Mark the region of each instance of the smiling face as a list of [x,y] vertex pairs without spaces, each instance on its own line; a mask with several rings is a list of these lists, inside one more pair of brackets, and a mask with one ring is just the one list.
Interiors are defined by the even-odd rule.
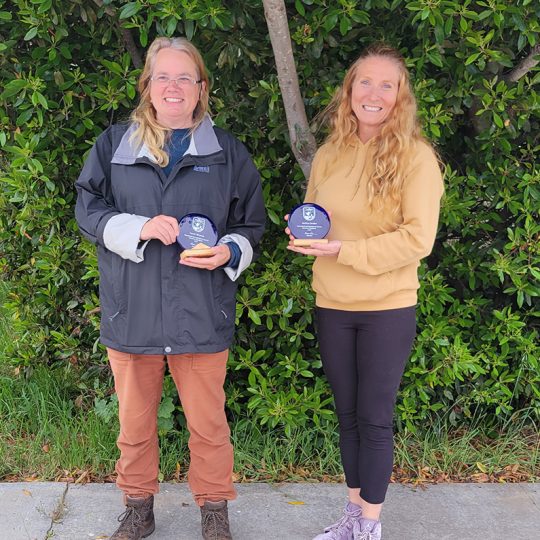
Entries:
[[391,114],[395,106],[398,94],[400,77],[400,68],[394,60],[383,56],[372,56],[362,60],[358,66],[351,91],[351,107],[358,121],[358,134],[363,143],[379,134],[384,123]]
[[[156,81],[150,81],[150,100],[156,112],[156,120],[165,127],[173,129],[178,128],[189,128],[193,126],[193,113],[198,103],[201,90],[201,86],[205,84],[204,82],[186,86],[179,86],[174,82],[170,81],[168,85],[163,85]],[[164,48],[157,51],[152,71],[152,77],[166,76],[171,79],[186,76],[198,81],[199,77],[196,65],[187,53],[171,48]]]

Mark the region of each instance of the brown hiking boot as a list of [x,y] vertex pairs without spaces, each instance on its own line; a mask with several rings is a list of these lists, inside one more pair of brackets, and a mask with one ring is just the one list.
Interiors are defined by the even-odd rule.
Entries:
[[200,507],[201,513],[202,533],[204,540],[232,540],[232,536],[230,532],[227,505],[227,500],[217,502],[205,501],[204,506]]
[[151,496],[147,498],[126,496],[126,510],[117,518],[121,524],[115,532],[110,538],[110,540],[139,540],[147,537],[155,531],[155,525],[153,507],[154,497]]

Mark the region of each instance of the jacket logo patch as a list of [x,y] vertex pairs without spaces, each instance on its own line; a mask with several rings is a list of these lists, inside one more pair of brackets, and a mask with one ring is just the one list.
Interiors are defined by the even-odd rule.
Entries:
[[197,165],[193,167],[193,169],[194,171],[199,172],[209,173],[210,171],[210,167],[208,166],[197,166]]

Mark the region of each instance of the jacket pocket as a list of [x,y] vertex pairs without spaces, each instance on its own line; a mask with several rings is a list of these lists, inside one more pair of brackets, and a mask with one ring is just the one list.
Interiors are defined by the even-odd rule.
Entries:
[[234,324],[235,320],[235,297],[236,285],[230,281],[228,277],[222,269],[215,269],[216,274],[214,281],[215,319],[216,329],[219,330]]
[[125,306],[124,303],[125,294],[124,296],[123,286],[126,282],[125,277],[125,265],[126,261],[116,254],[111,254],[112,260],[112,274],[111,278],[114,300],[115,305],[117,306],[119,312],[123,311]]
[[114,258],[117,258],[113,254],[101,248],[98,253],[99,287],[99,295],[102,321],[113,321],[120,313],[120,305],[115,283],[118,270],[114,269]]

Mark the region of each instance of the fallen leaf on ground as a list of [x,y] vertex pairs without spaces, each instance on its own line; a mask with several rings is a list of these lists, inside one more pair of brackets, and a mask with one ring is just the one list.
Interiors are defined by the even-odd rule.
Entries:
[[89,473],[88,470],[86,470],[75,480],[75,484],[83,483],[84,479],[85,480]]
[[482,463],[477,461],[476,466],[482,473],[487,473],[487,467]]
[[33,474],[33,475],[26,477],[25,476],[23,480],[26,482],[34,482],[38,480],[38,478],[36,474]]

